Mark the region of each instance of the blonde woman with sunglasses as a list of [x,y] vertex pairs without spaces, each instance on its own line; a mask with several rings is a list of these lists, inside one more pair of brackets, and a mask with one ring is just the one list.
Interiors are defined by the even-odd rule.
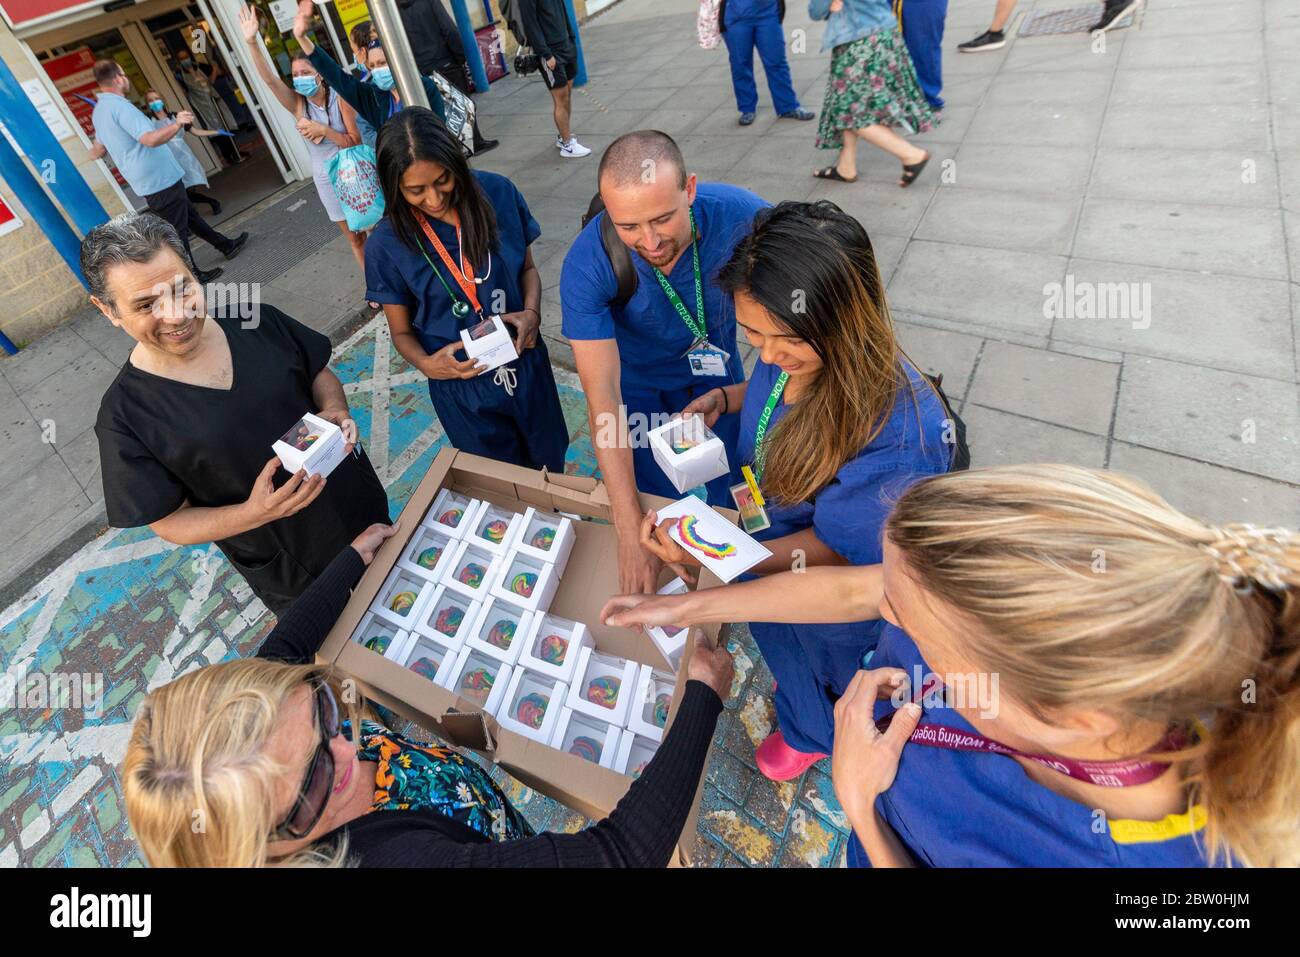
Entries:
[[154,867],[242,867],[275,865],[660,867],[667,864],[685,825],[733,670],[729,652],[698,639],[687,667],[689,677],[678,711],[659,751],[608,818],[576,834],[535,833],[484,769],[454,749],[410,739],[362,716],[365,703],[354,680],[313,662],[316,652],[346,604],[352,588],[394,527],[374,524],[345,549],[280,620],[254,657],[201,668],[151,692],[140,707],[121,772],[127,818],[147,860]]

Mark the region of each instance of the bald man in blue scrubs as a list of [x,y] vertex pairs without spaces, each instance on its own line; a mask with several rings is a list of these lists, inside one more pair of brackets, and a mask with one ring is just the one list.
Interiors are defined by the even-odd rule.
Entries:
[[[734,302],[716,283],[716,273],[751,228],[754,215],[768,204],[752,192],[732,185],[700,183],[688,171],[675,141],[659,131],[636,131],[619,138],[604,152],[599,171],[599,187],[606,210],[585,226],[566,256],[561,275],[562,331],[571,342],[588,405],[593,443],[601,475],[608,489],[619,540],[620,589],[625,592],[653,592],[661,565],[638,541],[642,514],[637,491],[676,498],[679,494],[654,460],[644,434],[707,392],[745,379],[736,341]],[[709,504],[733,508],[729,487],[741,480],[737,467],[738,409],[733,409],[712,428],[726,446],[733,472],[707,484]],[[625,304],[618,303],[618,280],[600,233],[604,219],[612,222],[636,272],[636,290]]]

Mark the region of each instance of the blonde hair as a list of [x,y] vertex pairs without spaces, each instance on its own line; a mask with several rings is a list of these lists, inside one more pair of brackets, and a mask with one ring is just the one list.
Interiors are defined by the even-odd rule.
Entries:
[[901,551],[909,577],[976,625],[964,632],[965,648],[978,665],[998,673],[1004,692],[1040,715],[1071,707],[1106,710],[1125,721],[1176,724],[1205,719],[1209,737],[1177,756],[1189,787],[1189,803],[1203,803],[1207,816],[1205,835],[1208,858],[1254,866],[1296,866],[1300,859],[1300,533],[1243,524],[1212,526],[1180,513],[1139,481],[1115,473],[1063,465],[1021,465],[950,474],[919,482],[901,497],[886,527],[889,540]]
[[288,774],[298,783],[306,773],[306,759],[288,767],[266,755],[266,748],[288,696],[305,683],[329,682],[356,733],[361,705],[357,692],[344,695],[344,683],[322,666],[290,664],[255,658],[226,662],[197,669],[149,693],[139,710],[120,772],[128,821],[151,867],[339,866],[345,861],[345,841],[334,847],[312,846],[277,861],[267,857],[272,831],[278,823],[275,792],[276,783]]

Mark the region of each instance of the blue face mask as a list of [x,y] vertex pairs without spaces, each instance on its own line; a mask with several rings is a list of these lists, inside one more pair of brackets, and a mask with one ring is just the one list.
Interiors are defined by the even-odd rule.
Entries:
[[317,79],[313,76],[293,76],[293,88],[299,93],[305,96],[312,96],[319,90]]
[[165,103],[160,99],[149,101],[147,105],[150,110],[154,112],[162,112]]
[[390,68],[386,66],[382,66],[372,71],[371,80],[379,89],[387,91],[392,89],[394,82],[393,76]]

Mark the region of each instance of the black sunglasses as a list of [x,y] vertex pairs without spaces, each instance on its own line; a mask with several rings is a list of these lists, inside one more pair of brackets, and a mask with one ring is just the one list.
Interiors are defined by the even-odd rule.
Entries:
[[323,682],[316,687],[315,698],[317,725],[322,736],[310,761],[296,801],[285,818],[274,830],[272,836],[274,840],[296,840],[308,835],[320,819],[327,804],[334,779],[335,764],[330,745],[332,740],[341,733],[341,724],[339,706],[332,690],[327,683]]

